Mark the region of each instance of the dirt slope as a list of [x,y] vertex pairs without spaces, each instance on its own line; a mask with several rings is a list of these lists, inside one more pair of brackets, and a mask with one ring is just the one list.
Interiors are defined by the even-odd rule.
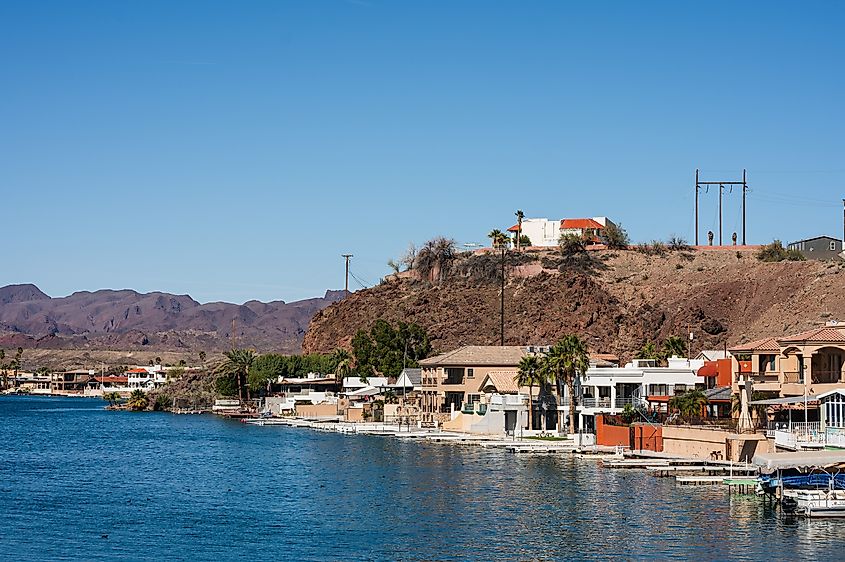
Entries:
[[[770,335],[779,335],[820,325],[830,319],[845,319],[845,265],[838,262],[797,262],[763,263],[755,259],[752,251],[706,250],[651,256],[634,251],[594,253],[587,268],[565,262],[554,252],[533,255],[506,267],[506,344],[549,344],[570,331],[584,336],[593,351],[613,353],[627,359],[647,341],[659,341],[670,335],[696,334],[693,349],[717,348]],[[483,274],[474,275],[474,256],[455,266],[445,282],[433,285],[410,277],[395,279],[368,290],[358,292],[316,314],[305,336],[303,351],[328,351],[348,344],[357,329],[369,327],[377,318],[418,322],[429,330],[437,352],[465,344],[499,344],[499,285],[489,263],[476,268]]]

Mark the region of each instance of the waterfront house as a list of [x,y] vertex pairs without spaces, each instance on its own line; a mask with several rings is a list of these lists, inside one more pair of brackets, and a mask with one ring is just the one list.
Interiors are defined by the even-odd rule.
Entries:
[[781,397],[815,395],[845,387],[845,327],[832,320],[822,327],[787,336],[771,337],[736,346],[730,349],[732,356],[734,393],[738,390],[738,380],[751,381],[754,390],[768,392]]
[[51,393],[56,394],[82,394],[91,378],[95,375],[96,371],[81,369],[71,370],[58,373],[52,373],[50,385]]
[[788,244],[788,249],[798,251],[807,259],[823,260],[840,259],[843,251],[845,251],[842,240],[828,236],[819,236],[797,241]]
[[474,404],[480,404],[482,400],[482,383],[489,381],[488,375],[494,374],[497,380],[512,379],[517,375],[519,361],[529,353],[528,348],[523,346],[465,346],[420,361],[422,389],[421,404],[424,422],[437,424],[450,419],[464,408],[475,408]]
[[[664,413],[668,413],[668,402],[675,396],[696,388],[703,388],[704,383],[697,373],[705,361],[673,357],[668,359],[668,367],[657,366],[657,361],[652,359],[635,359],[622,367],[591,366],[578,380],[576,386],[577,400],[578,426],[581,430],[591,432],[595,431],[595,415],[600,414],[621,414],[627,406]],[[565,391],[562,403],[557,407],[565,419],[569,413],[569,394]]]
[[47,374],[27,373],[19,372],[14,381],[14,386],[17,388],[30,394],[39,395],[47,395],[51,394],[51,376]]
[[149,391],[160,387],[167,383],[167,375],[165,370],[159,365],[155,365],[150,367],[135,367],[126,371],[127,381],[127,386],[130,391],[137,390]]

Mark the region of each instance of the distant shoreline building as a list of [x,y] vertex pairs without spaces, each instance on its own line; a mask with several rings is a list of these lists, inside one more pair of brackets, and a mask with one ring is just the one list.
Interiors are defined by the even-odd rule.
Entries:
[[842,259],[842,255],[845,250],[842,240],[824,235],[793,242],[788,244],[788,249],[800,252],[805,258],[817,260]]

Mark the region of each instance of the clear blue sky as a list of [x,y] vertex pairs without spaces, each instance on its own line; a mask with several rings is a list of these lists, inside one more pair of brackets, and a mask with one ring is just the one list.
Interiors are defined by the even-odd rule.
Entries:
[[[371,284],[388,272],[386,260],[437,234],[484,244],[489,229],[510,227],[517,207],[531,217],[609,216],[623,224],[636,242],[677,235],[693,239],[693,176],[697,166],[705,179],[729,178],[748,168],[750,186],[748,231],[751,244],[827,233],[841,237],[845,186],[843,5],[839,2],[594,2],[458,0],[156,1],[42,2],[6,0],[0,4],[0,185],[5,239],[0,284],[33,282],[53,296],[106,287],[186,293],[201,301],[295,300],[343,286],[343,253],[353,253],[352,271]],[[740,227],[737,191],[725,197],[725,238]],[[713,191],[702,198],[702,232],[715,227],[716,198]]]

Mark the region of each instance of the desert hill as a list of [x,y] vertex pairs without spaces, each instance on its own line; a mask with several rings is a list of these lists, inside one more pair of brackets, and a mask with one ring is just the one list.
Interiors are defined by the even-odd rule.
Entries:
[[233,322],[235,329],[234,338],[238,345],[265,351],[298,352],[305,331],[312,316],[319,310],[343,297],[343,291],[327,291],[323,297],[287,303],[280,301],[267,302],[250,301],[241,305],[220,302],[201,304],[186,295],[175,295],[161,292],[141,293],[131,290],[117,290],[81,291],[62,298],[52,298],[30,284],[0,287],[0,347],[6,348],[49,349],[159,350],[163,351],[198,350],[214,351],[231,347]]
[[[505,344],[550,344],[566,333],[577,333],[585,338],[592,350],[629,358],[647,341],[659,342],[667,336],[694,333],[693,352],[816,327],[831,319],[845,319],[845,263],[816,261],[765,263],[757,260],[753,250],[681,250],[653,256],[636,250],[591,252],[576,258],[565,258],[556,250],[510,257],[506,267]],[[339,345],[348,346],[357,328],[367,328],[376,318],[411,321],[421,324],[432,334],[434,350],[443,351],[463,344],[498,345],[500,329],[498,255],[461,255],[447,265],[448,273],[440,283],[425,282],[411,272],[400,274],[373,288],[357,292],[315,314],[302,346],[305,352],[328,351]]]

